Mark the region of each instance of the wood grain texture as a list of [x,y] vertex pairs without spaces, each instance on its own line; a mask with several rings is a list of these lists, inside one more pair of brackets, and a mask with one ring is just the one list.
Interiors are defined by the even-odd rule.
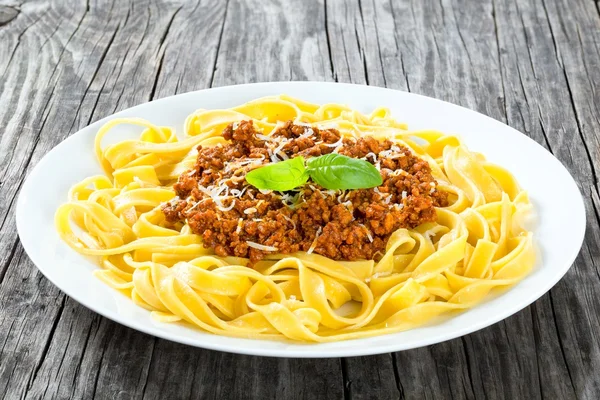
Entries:
[[[503,398],[600,399],[600,199],[597,175],[600,167],[600,120],[598,116],[600,69],[600,13],[594,0],[411,0],[330,0],[299,2],[290,0],[114,1],[105,0],[75,1],[30,0],[23,3],[0,1],[0,398],[162,399],[167,398],[448,399]],[[491,327],[456,340],[406,352],[345,359],[301,360],[240,356],[192,348],[144,335],[99,316],[66,297],[40,274],[24,253],[14,229],[15,200],[24,178],[41,157],[64,138],[99,118],[148,100],[212,86],[274,80],[322,80],[377,85],[423,94],[472,108],[521,130],[556,155],[576,178],[585,200],[588,222],[584,246],[572,269],[549,293],[523,311]]]

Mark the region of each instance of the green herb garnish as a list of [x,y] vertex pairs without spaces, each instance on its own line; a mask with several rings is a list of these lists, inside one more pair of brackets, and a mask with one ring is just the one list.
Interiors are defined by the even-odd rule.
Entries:
[[382,184],[382,178],[379,171],[370,163],[364,160],[357,159],[334,153],[324,155],[307,160],[309,174],[312,180],[319,185],[327,189],[337,190],[340,189],[361,189],[379,186]]
[[263,189],[281,191],[291,190],[306,183],[309,177],[305,165],[304,159],[301,155],[300,156],[284,161],[267,165],[250,171],[246,176],[246,181],[258,189]]
[[331,153],[322,156],[311,158],[305,163],[304,158],[300,156],[284,161],[267,165],[250,171],[246,176],[246,180],[252,185],[259,189],[282,191],[291,190],[306,183],[309,177],[316,183],[326,189],[332,190],[347,189],[365,189],[382,185],[382,179],[378,170],[371,164],[364,160],[356,159],[335,153]]

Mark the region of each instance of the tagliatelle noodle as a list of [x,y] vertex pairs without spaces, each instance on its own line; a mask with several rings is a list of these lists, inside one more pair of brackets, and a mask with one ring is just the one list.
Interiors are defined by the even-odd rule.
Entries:
[[[99,257],[99,269],[94,272],[98,278],[129,297],[138,305],[151,311],[156,319],[165,322],[183,321],[211,333],[236,337],[324,342],[358,338],[406,330],[423,325],[439,314],[471,308],[484,299],[493,288],[511,286],[528,274],[535,262],[533,234],[527,229],[533,210],[526,192],[521,190],[513,175],[500,166],[488,163],[482,155],[469,151],[459,137],[432,131],[409,131],[405,125],[393,119],[388,109],[378,108],[368,116],[341,104],[318,105],[282,95],[263,98],[226,110],[198,110],[186,119],[184,139],[179,139],[171,128],[157,126],[140,119],[114,119],[103,126],[96,135],[95,154],[105,174],[84,179],[70,189],[67,202],[58,209],[55,217],[56,227],[62,239],[78,253]],[[250,119],[264,135],[270,135],[280,121],[292,120],[297,123],[337,129],[345,137],[371,136],[398,142],[429,162],[439,190],[449,192],[450,206],[437,209],[437,221],[411,229],[398,229],[389,239],[385,253],[379,261],[335,261],[319,255],[303,253],[271,255],[251,268],[246,267],[248,260],[234,257],[217,257],[187,225],[167,226],[160,207],[175,196],[172,186],[180,175],[193,166],[197,155],[196,147],[225,143],[220,134],[229,123]],[[102,147],[103,139],[113,127],[124,124],[143,128],[140,138]]]

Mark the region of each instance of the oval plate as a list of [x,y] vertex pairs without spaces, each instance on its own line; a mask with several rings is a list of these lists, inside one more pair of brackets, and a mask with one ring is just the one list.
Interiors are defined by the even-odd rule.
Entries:
[[[282,357],[342,357],[384,353],[409,349],[441,342],[484,328],[507,317],[529,305],[550,289],[569,269],[580,249],[585,231],[585,213],[582,197],[574,180],[560,162],[541,146],[521,133],[493,119],[468,109],[424,96],[382,88],[345,84],[310,82],[273,82],[214,88],[165,98],[134,107],[105,118],[75,133],[43,157],[25,181],[18,200],[16,216],[18,232],[26,252],[43,274],[69,296],[99,314],[137,330],[166,339],[202,348],[245,354]],[[154,322],[148,311],[134,305],[132,301],[104,284],[91,274],[96,267],[93,261],[78,254],[61,241],[54,228],[54,212],[66,200],[69,187],[87,176],[103,173],[93,153],[94,136],[101,125],[114,117],[141,117],[159,125],[173,126],[182,133],[185,117],[199,108],[228,108],[266,95],[287,94],[320,104],[331,102],[343,103],[366,113],[379,106],[389,107],[396,119],[408,123],[410,129],[433,129],[461,135],[469,148],[482,153],[491,161],[509,169],[528,192],[537,211],[538,221],[534,237],[541,256],[531,274],[511,289],[495,295],[475,308],[423,327],[404,332],[369,338],[321,344],[310,344],[233,338],[214,335],[181,325]],[[106,141],[112,142],[134,137],[132,133],[118,126]],[[141,132],[130,128],[137,136]],[[556,192],[557,187],[561,188],[559,196]]]

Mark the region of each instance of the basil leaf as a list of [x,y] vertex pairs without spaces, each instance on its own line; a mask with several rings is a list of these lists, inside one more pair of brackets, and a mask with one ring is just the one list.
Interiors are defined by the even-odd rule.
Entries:
[[379,171],[371,164],[364,160],[356,159],[335,153],[331,153],[325,155],[309,159],[307,163],[308,165],[308,172],[312,180],[319,185],[327,189],[333,190],[344,189],[361,189],[379,186],[382,184],[382,178]]
[[306,183],[308,179],[308,175],[304,163],[304,158],[299,156],[288,160],[270,164],[255,169],[246,174],[246,181],[258,189],[263,189],[279,191],[284,191],[291,190]]

